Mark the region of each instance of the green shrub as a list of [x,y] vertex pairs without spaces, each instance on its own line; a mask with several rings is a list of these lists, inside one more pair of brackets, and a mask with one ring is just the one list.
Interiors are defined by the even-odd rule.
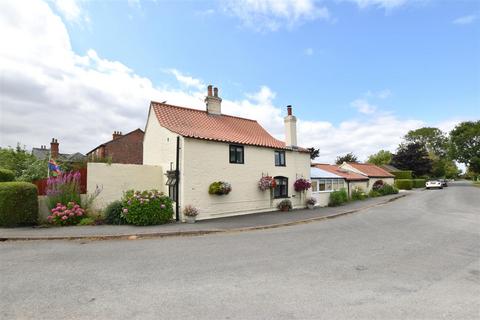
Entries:
[[354,200],[363,200],[369,197],[368,196],[365,192],[364,192],[362,188],[358,187],[355,187],[352,191],[351,195],[351,199]]
[[348,196],[346,191],[343,187],[341,190],[331,192],[330,195],[329,199],[329,203],[328,205],[332,207],[334,206],[338,206],[348,201]]
[[426,184],[426,180],[424,179],[414,179],[412,180],[413,184],[413,188],[424,188]]
[[2,182],[0,185],[0,226],[11,227],[23,225],[31,225],[37,223],[38,215],[38,206],[37,187],[33,184],[25,182]]
[[104,211],[105,221],[106,224],[119,225],[126,224],[126,220],[125,219],[122,215],[122,211],[123,207],[122,202],[117,200],[109,204]]
[[163,194],[155,190],[147,191],[138,191],[130,190],[125,192],[122,201],[123,208],[122,211],[122,215],[129,224],[140,225],[153,225],[166,223],[172,220],[173,216],[173,211],[172,200]]
[[6,169],[0,168],[0,182],[9,182],[14,180],[15,179],[15,175],[14,171]]
[[395,179],[395,184],[396,188],[404,190],[411,190],[413,185],[413,181],[410,179],[397,179],[396,181]]
[[395,177],[395,179],[412,179],[412,171],[408,170],[403,170],[405,171],[399,171],[393,172],[393,174]]
[[378,197],[383,195],[378,191],[374,189],[373,189],[369,192],[368,196],[372,198],[374,197]]
[[92,217],[85,217],[83,218],[82,218],[78,224],[78,225],[82,226],[91,225],[96,225],[96,220]]

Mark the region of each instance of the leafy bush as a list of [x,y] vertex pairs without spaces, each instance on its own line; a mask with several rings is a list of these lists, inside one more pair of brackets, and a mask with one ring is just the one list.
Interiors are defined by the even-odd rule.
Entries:
[[130,190],[125,192],[122,201],[123,208],[122,211],[122,215],[129,224],[140,225],[148,225],[163,224],[169,222],[173,216],[173,211],[172,200],[168,197],[156,190],[146,191],[138,191]]
[[104,212],[105,218],[105,222],[106,224],[117,225],[122,225],[127,223],[125,219],[122,215],[123,207],[122,201],[117,200],[111,203],[105,208]]
[[408,170],[403,170],[405,171],[397,171],[392,173],[395,177],[395,179],[412,179],[412,171]]
[[92,217],[85,217],[83,218],[82,218],[78,224],[78,225],[82,226],[89,225],[96,225],[96,220]]
[[61,203],[56,204],[55,208],[51,209],[51,214],[47,218],[50,223],[56,225],[75,225],[79,223],[85,216],[85,210],[80,207],[80,205],[74,202],[70,202],[65,205]]
[[0,182],[9,182],[14,180],[15,178],[15,173],[11,170],[0,168]]
[[396,181],[395,179],[395,184],[396,188],[403,190],[411,190],[413,185],[413,181],[410,179],[397,179]]
[[47,183],[47,189],[46,191],[49,209],[53,209],[58,203],[66,204],[70,202],[80,203],[80,175],[79,171],[74,173],[69,173],[63,174],[57,177],[52,177],[48,178]]
[[374,197],[378,197],[383,195],[378,191],[372,188],[368,194],[369,197],[373,198]]
[[311,186],[311,182],[303,178],[298,178],[294,183],[294,190],[297,192],[302,192],[308,190]]
[[368,198],[368,196],[363,190],[363,189],[357,186],[352,190],[351,197],[352,200],[363,200],[367,198]]
[[221,195],[225,195],[230,193],[232,189],[230,183],[222,181],[218,181],[211,183],[209,187],[209,194]]
[[413,188],[424,188],[426,184],[426,179],[415,179],[411,180],[413,181]]
[[183,211],[183,212],[185,216],[194,217],[196,217],[198,215],[199,211],[194,207],[190,205],[186,205]]
[[288,211],[292,209],[293,208],[291,200],[285,199],[278,203],[277,208],[283,211]]
[[329,204],[327,204],[331,207],[336,206],[338,206],[348,201],[348,196],[346,191],[343,187],[341,190],[334,191],[330,193],[329,202]]
[[38,215],[38,206],[37,187],[33,184],[25,182],[2,182],[0,185],[0,226],[9,227],[24,225],[32,225],[37,223]]

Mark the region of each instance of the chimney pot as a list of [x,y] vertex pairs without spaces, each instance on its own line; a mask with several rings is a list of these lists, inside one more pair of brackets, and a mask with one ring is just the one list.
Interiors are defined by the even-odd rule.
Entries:
[[293,106],[289,105],[287,107],[287,112],[290,117],[292,114],[292,107]]
[[214,97],[218,97],[218,89],[216,86],[213,90],[214,94]]
[[208,90],[207,92],[207,96],[210,97],[212,96],[212,90],[213,86],[212,85],[208,85],[207,90]]
[[51,158],[54,159],[58,158],[59,152],[59,147],[58,140],[53,138],[52,139],[52,143],[51,141],[50,148]]
[[[218,89],[217,87],[213,88],[213,86],[209,84],[208,89],[208,95],[205,99],[206,106],[206,110],[208,114],[221,115],[221,104],[222,100],[218,95]],[[213,89],[213,96],[212,93],[212,87]]]
[[112,135],[112,140],[114,140],[120,138],[122,135],[123,134],[119,131],[114,131]]

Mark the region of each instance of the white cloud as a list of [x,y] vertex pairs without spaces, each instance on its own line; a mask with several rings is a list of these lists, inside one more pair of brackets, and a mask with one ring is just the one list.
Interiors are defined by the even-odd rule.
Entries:
[[187,87],[192,87],[196,89],[201,90],[205,89],[205,84],[200,80],[183,74],[179,71],[176,69],[169,69],[168,72],[174,75],[178,82],[182,84]]
[[405,5],[409,2],[413,2],[410,0],[346,0],[352,2],[353,2],[357,4],[359,8],[363,9],[369,7],[375,7],[382,8],[388,10],[394,9]]
[[454,20],[453,21],[454,24],[461,25],[465,25],[473,23],[476,19],[477,18],[476,15],[471,14],[473,15],[468,15],[460,17]]
[[319,6],[314,0],[228,0],[224,5],[224,9],[228,12],[238,17],[244,25],[258,31],[275,31],[283,27],[290,28],[308,21],[319,19],[329,20],[330,14],[327,8]]
[[[30,147],[48,144],[52,137],[59,139],[61,152],[86,152],[110,138],[114,130],[127,132],[136,128],[144,128],[150,100],[162,101],[166,100],[170,103],[200,109],[204,108],[204,86],[202,81],[173,69],[179,84],[192,90],[187,91],[164,86],[155,86],[149,79],[137,74],[130,68],[120,62],[102,58],[93,48],[84,55],[79,55],[72,51],[69,36],[64,24],[45,2],[37,1],[26,2],[22,1],[10,2],[0,1],[0,28],[5,36],[4,41],[10,46],[0,46],[0,72],[2,76],[2,100],[0,106],[0,146],[15,145],[18,141]],[[298,131],[300,144],[307,147],[314,146],[321,149],[319,161],[332,162],[337,155],[352,151],[362,159],[382,148],[394,151],[402,136],[409,130],[426,124],[421,121],[397,118],[373,113],[365,120],[349,120],[336,125],[326,121],[310,121],[299,118]],[[284,139],[283,117],[286,110],[275,105],[276,93],[267,86],[261,86],[258,92],[251,93],[238,100],[223,99],[222,109],[225,113],[255,119],[277,138]]]
[[81,6],[80,1],[78,0],[53,0],[55,7],[62,15],[68,22],[81,23],[87,23],[90,21],[88,16]]
[[357,99],[352,102],[351,101],[351,106],[357,109],[358,111],[359,112],[363,114],[370,114],[374,113],[377,109],[377,107],[369,103],[367,100],[363,99]]

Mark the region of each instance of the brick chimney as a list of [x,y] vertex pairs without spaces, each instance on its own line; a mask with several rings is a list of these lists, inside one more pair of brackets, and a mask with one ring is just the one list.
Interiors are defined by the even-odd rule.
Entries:
[[59,155],[59,144],[57,139],[53,138],[50,144],[50,148],[51,158],[53,159],[57,159]]
[[213,95],[212,92],[212,85],[209,85],[207,89],[207,95],[205,99],[207,113],[212,114],[220,115],[221,113],[221,104],[222,100],[218,95],[218,88],[213,88]]
[[112,140],[115,140],[121,137],[122,137],[122,132],[118,131],[114,131],[112,135]]
[[288,104],[287,109],[287,115],[284,119],[285,127],[285,142],[287,147],[297,147],[297,131],[296,127],[297,119],[294,115],[293,117],[292,108],[292,106]]

